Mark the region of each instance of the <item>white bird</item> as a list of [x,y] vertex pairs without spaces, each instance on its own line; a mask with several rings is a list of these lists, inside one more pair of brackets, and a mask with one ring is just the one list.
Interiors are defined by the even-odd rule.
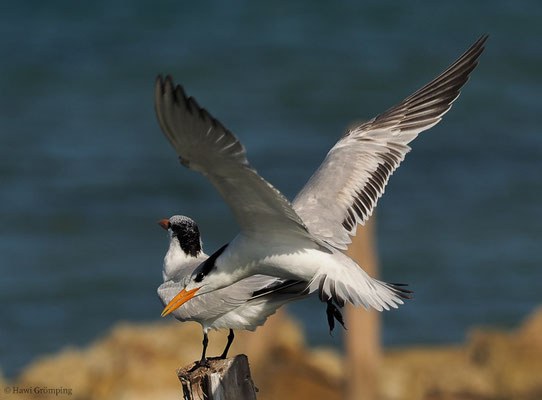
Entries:
[[231,242],[217,251],[195,270],[185,282],[185,286],[164,309],[163,315],[172,312],[191,299],[224,288],[250,276],[259,274],[309,282],[307,288],[310,293],[317,291],[323,301],[331,299],[341,306],[347,301],[356,306],[371,307],[380,311],[403,304],[402,298],[408,297],[402,285],[386,283],[370,277],[357,263],[342,252],[355,234],[358,222],[362,224],[370,217],[391,175],[411,148],[407,145],[422,132],[437,124],[449,109],[476,66],[488,36],[483,36],[453,64],[433,80],[395,106],[374,118],[347,131],[329,152],[321,165],[292,203],[260,176],[248,163],[243,146],[234,135],[191,98],[187,98],[181,86],[174,86],[170,77],[158,77],[155,88],[155,108],[160,126],[177,152],[182,165],[202,173],[216,188],[231,208],[242,230]]
[[[261,325],[281,306],[288,302],[306,297],[307,282],[286,280],[260,275],[254,275],[224,288],[197,297],[191,302],[173,312],[174,317],[181,321],[195,321],[201,324],[203,329],[203,351],[199,365],[205,364],[209,330],[229,329],[228,341],[220,358],[225,359],[234,338],[234,330],[252,330]],[[204,252],[199,229],[195,221],[185,216],[176,216],[158,221],[159,225],[168,231],[169,247],[164,259],[162,275],[164,283],[159,286],[157,294],[165,307],[183,287],[195,269],[201,264],[207,261],[213,263]],[[327,314],[331,330],[334,317],[342,324],[342,316],[333,304],[328,303]]]

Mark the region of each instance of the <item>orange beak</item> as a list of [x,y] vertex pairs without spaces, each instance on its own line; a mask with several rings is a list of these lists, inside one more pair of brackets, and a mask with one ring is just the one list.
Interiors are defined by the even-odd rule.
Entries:
[[187,291],[184,289],[174,297],[164,309],[161,315],[163,317],[169,314],[194,297],[196,293],[200,288],[198,288]]
[[169,220],[167,219],[162,219],[158,221],[158,224],[163,228],[166,230],[168,230]]

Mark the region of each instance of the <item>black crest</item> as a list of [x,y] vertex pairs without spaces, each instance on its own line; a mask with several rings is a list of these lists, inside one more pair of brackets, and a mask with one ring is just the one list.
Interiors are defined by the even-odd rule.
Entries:
[[197,224],[190,218],[182,216],[174,216],[169,219],[170,229],[172,230],[173,236],[177,238],[182,249],[186,254],[196,258],[201,251],[201,246],[200,233]]

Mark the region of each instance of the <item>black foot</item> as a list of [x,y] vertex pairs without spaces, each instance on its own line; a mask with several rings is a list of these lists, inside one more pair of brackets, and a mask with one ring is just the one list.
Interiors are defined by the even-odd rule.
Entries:
[[334,305],[331,299],[327,300],[327,307],[326,312],[328,323],[330,330],[330,335],[333,336],[333,332],[335,325],[335,320],[337,320],[345,330],[347,330],[341,313],[338,308]]
[[209,367],[209,359],[205,358],[195,362],[194,366],[189,370],[189,372],[193,372],[198,369],[202,367]]

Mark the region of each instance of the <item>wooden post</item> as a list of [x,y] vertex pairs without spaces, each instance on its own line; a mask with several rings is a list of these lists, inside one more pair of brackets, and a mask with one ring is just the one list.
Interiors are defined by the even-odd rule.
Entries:
[[[380,336],[380,314],[374,310],[368,312],[361,308],[355,308],[348,304],[346,311],[346,325],[348,329],[345,339],[347,374],[345,400],[374,400],[378,398],[377,383],[381,355]],[[378,277],[378,264],[375,240],[375,215],[363,226],[358,226],[357,233],[346,253],[353,259],[372,277]]]
[[192,371],[195,364],[193,363],[178,370],[177,375],[182,384],[183,394],[183,400],[256,400],[256,390],[251,377],[248,360],[245,354],[241,354],[232,358],[224,359],[212,359],[208,361],[208,366],[200,367]]

